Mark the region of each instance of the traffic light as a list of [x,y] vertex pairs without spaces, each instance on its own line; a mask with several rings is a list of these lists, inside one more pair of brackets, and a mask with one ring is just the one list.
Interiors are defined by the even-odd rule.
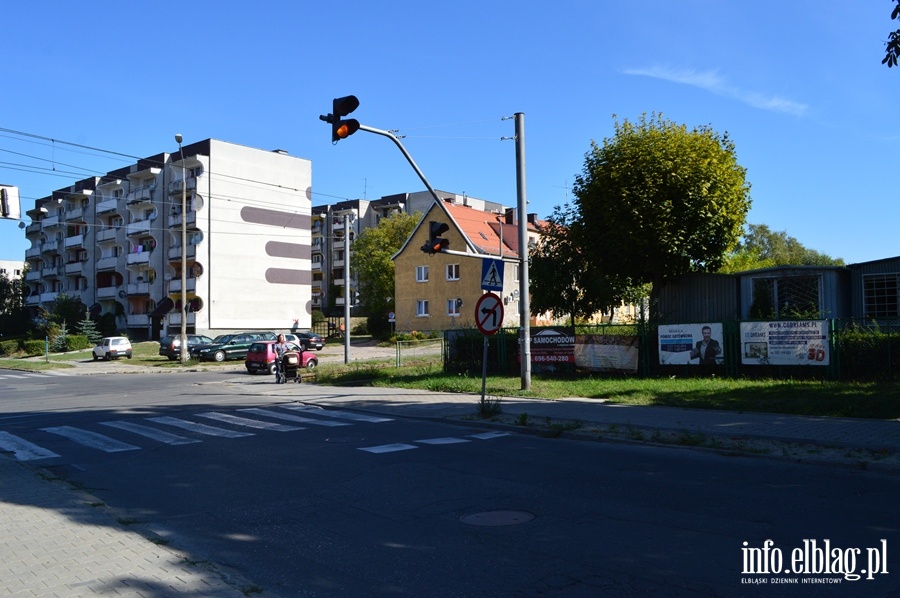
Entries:
[[431,255],[438,253],[450,246],[449,240],[439,236],[448,231],[450,227],[446,223],[434,221],[429,221],[429,236],[428,240],[420,249],[424,252]]
[[343,120],[342,117],[346,116],[358,108],[359,102],[355,95],[347,96],[333,99],[333,107],[332,112],[326,116],[320,114],[320,119],[332,125],[332,139],[333,143],[348,137],[360,129],[360,123],[354,119],[349,119]]

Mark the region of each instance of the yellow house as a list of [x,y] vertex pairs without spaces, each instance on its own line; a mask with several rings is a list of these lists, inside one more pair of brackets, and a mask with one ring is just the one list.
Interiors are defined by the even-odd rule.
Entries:
[[[518,225],[512,220],[512,209],[503,214],[483,211],[446,201],[434,201],[405,244],[393,257],[395,273],[395,327],[398,332],[429,331],[475,327],[475,305],[484,292],[482,282],[483,261],[487,259],[503,261],[503,290],[493,292],[501,297],[504,308],[503,327],[518,327],[520,322]],[[439,236],[450,242],[446,249],[432,255],[421,249],[429,242],[431,222],[448,224],[448,229]],[[529,215],[529,236],[534,238],[537,234],[533,215]]]

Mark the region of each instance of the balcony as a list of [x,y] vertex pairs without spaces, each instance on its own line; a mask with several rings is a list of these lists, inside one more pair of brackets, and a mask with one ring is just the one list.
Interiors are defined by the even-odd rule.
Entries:
[[41,246],[33,247],[26,249],[25,256],[26,260],[30,258],[35,258],[41,255]]
[[148,314],[136,314],[132,315],[127,315],[126,320],[127,326],[131,328],[143,327],[147,327],[150,325],[149,316]]
[[64,244],[65,248],[82,247],[84,243],[84,235],[75,235],[70,237],[65,238]]
[[[172,214],[168,221],[168,225],[171,229],[171,227],[180,226],[182,221],[181,214]],[[191,224],[196,222],[196,212],[189,210],[187,216],[187,223]]]
[[79,262],[66,263],[65,268],[65,275],[81,274],[83,271],[83,263],[79,261]]
[[25,231],[26,235],[33,234],[42,231],[42,226],[40,222],[36,222],[26,226]]
[[49,292],[41,293],[39,297],[40,297],[39,301],[44,304],[54,302],[58,296],[58,292],[53,291]]
[[131,266],[145,264],[149,264],[152,251],[139,251],[141,252],[131,253],[127,254],[126,261],[126,266]]
[[101,287],[96,290],[97,299],[105,299],[116,298],[120,286],[108,286],[106,287]]
[[100,214],[116,211],[118,208],[118,200],[114,198],[112,199],[102,201],[97,204],[97,213]]
[[26,282],[39,281],[41,278],[41,271],[37,270],[30,270],[25,274],[24,278]]
[[118,228],[108,228],[100,230],[96,234],[96,240],[98,243],[115,241],[117,237]]
[[[181,283],[180,276],[169,281],[168,286],[168,294],[180,293],[181,289]],[[186,290],[189,292],[194,292],[196,289],[196,278],[188,278],[186,281]]]
[[150,291],[150,282],[138,282],[136,283],[129,283],[126,288],[127,295],[149,295]]
[[42,253],[55,254],[59,252],[59,245],[58,241],[54,240],[52,241],[46,241],[41,245],[41,249]]
[[25,300],[25,305],[30,306],[37,306],[40,302],[40,295],[35,294],[28,296]]
[[145,186],[135,190],[130,191],[126,200],[128,205],[135,205],[145,203],[152,203],[152,194],[156,187],[155,183],[154,185]]
[[[180,326],[181,322],[181,314],[179,311],[175,311],[168,314],[168,320],[169,326]],[[186,323],[189,325],[194,325],[196,321],[196,313],[188,313],[187,316]]]
[[41,278],[56,278],[60,276],[59,270],[59,266],[52,266],[50,267],[46,267],[41,270]]
[[188,192],[196,188],[196,177],[189,177],[186,182],[186,188],[183,180],[178,180],[170,182],[168,186],[168,191],[171,196],[177,193],[181,193],[184,188]]
[[66,221],[70,221],[83,220],[84,210],[80,206],[78,207],[69,209],[66,211],[65,218]]
[[118,257],[105,257],[97,260],[96,265],[96,270],[103,270],[116,269],[118,262]]
[[45,230],[59,228],[62,224],[58,214],[46,217],[41,221],[42,227]]
[[149,233],[151,226],[151,219],[146,219],[144,220],[136,221],[126,224],[126,235],[130,236]]
[[[168,250],[168,258],[171,260],[180,259],[181,255],[181,247],[173,247]],[[187,250],[186,257],[194,257],[196,254],[196,245],[188,245]]]
[[320,271],[322,266],[321,262],[314,262],[312,263],[311,264],[311,269],[314,271]]

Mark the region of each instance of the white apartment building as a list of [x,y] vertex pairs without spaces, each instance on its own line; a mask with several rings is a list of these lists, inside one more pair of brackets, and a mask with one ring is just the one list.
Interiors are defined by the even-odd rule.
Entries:
[[[181,300],[182,250],[186,258],[186,325],[189,333],[214,335],[242,330],[309,329],[312,306],[310,256],[311,162],[279,151],[267,151],[211,139],[184,146],[177,154],[161,153],[105,175],[82,180],[39,200],[26,213],[31,219],[24,232],[31,245],[24,256],[31,269],[24,278],[28,288],[26,306],[33,308],[51,303],[61,293],[80,299],[94,315],[114,313],[118,328],[133,338],[157,340],[168,333],[181,332]],[[182,227],[186,232],[187,244],[182,248]]]
[[24,269],[24,261],[0,260],[0,275],[4,275],[11,281],[21,279]]

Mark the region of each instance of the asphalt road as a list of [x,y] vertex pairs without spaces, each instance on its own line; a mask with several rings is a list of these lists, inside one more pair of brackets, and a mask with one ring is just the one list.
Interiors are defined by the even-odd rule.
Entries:
[[[718,596],[796,595],[885,596],[900,591],[896,574],[831,585],[761,588],[745,582],[762,576],[744,574],[746,548],[760,548],[768,538],[786,555],[812,540],[844,549],[876,547],[882,537],[893,549],[900,523],[896,505],[900,481],[891,475],[696,452],[684,449],[581,442],[516,434],[498,434],[460,424],[413,419],[354,418],[352,412],[311,408],[267,392],[270,379],[237,373],[207,372],[42,379],[1,388],[0,429],[27,439],[59,455],[40,464],[93,494],[134,525],[186,549],[198,561],[209,560],[239,571],[269,596]],[[102,435],[135,447],[109,452],[71,441],[72,428]],[[184,439],[186,443],[168,443],[113,426],[109,422],[162,430]],[[172,421],[202,424],[242,436],[213,436],[172,425]],[[235,417],[282,426],[255,429]]]

